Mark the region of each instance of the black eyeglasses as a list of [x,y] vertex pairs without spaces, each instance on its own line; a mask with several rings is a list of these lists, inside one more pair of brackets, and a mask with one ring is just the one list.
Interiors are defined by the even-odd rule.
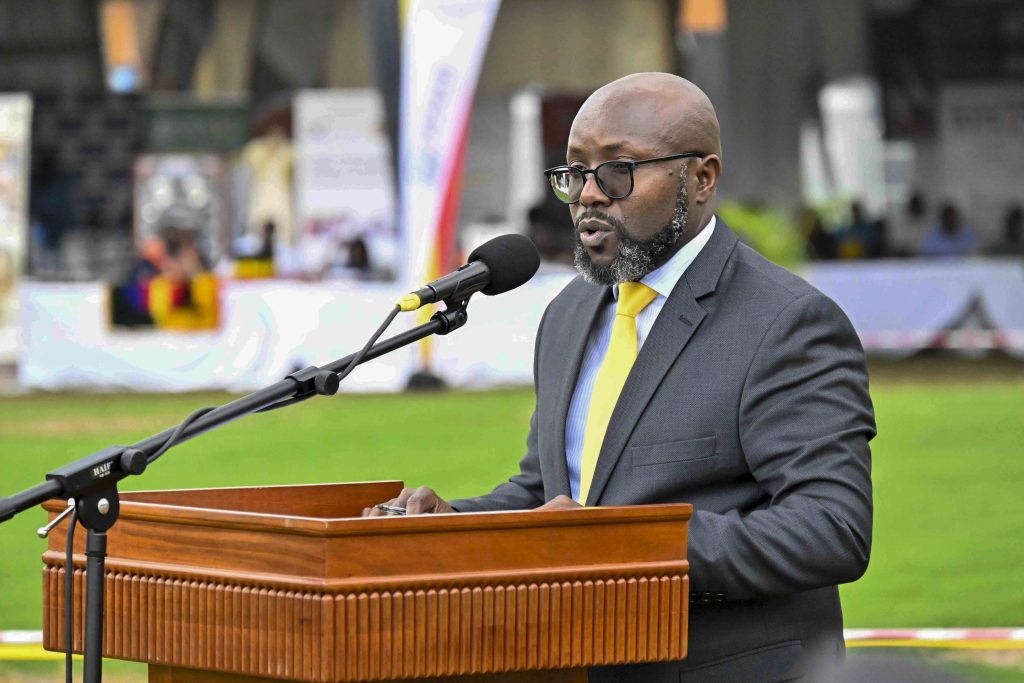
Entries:
[[586,182],[587,175],[593,174],[601,191],[611,199],[622,199],[629,196],[634,188],[633,170],[637,166],[650,163],[682,158],[701,157],[706,155],[698,152],[688,152],[667,156],[636,161],[616,160],[605,162],[592,169],[569,166],[558,166],[544,171],[557,198],[568,205],[578,202]]

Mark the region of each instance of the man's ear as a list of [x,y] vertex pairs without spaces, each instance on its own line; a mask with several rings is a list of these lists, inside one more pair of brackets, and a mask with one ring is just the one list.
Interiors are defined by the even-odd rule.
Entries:
[[704,204],[714,197],[722,170],[722,161],[717,155],[711,154],[701,159],[695,169],[696,190],[694,200],[699,204]]

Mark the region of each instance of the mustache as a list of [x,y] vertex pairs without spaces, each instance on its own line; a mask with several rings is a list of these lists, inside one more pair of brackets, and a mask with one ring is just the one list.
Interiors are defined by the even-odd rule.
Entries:
[[594,219],[599,220],[608,224],[618,232],[624,231],[624,224],[618,219],[608,214],[594,210],[588,210],[576,218],[575,226],[578,233],[580,223],[588,219]]

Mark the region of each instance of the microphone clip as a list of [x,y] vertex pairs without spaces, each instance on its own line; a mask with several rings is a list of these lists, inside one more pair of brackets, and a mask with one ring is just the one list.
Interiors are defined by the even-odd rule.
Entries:
[[337,393],[340,383],[337,373],[315,366],[310,366],[290,374],[285,377],[297,383],[296,396],[319,395],[330,396]]
[[467,306],[469,301],[468,297],[462,300],[450,299],[442,300],[446,307],[444,310],[440,310],[434,313],[431,319],[441,324],[441,329],[435,333],[439,335],[445,335],[463,326],[467,322],[468,318]]

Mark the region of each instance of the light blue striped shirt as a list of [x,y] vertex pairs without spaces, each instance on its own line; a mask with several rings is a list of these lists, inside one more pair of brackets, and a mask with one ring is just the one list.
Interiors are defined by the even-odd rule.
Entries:
[[[580,489],[580,470],[585,430],[590,401],[599,369],[608,348],[615,312],[615,300],[607,304],[601,312],[588,340],[568,413],[565,435],[565,447],[572,498],[578,500]],[[711,221],[698,235],[685,245],[664,264],[642,278],[641,282],[658,292],[655,298],[637,317],[638,349],[642,347],[666,300],[680,278],[709,240],[716,225],[716,219],[713,215]],[[618,285],[613,287],[613,297],[617,299]]]

